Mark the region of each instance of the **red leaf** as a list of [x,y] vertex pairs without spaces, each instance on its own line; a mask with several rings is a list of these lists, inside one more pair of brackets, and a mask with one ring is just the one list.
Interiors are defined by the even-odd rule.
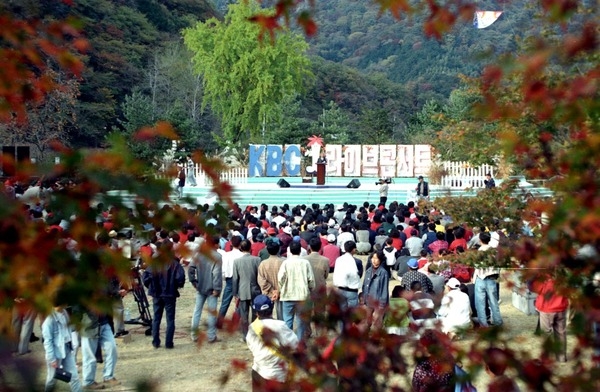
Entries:
[[268,31],[270,36],[273,41],[274,37],[275,31],[281,27],[276,16],[256,15],[249,18],[249,21],[256,23],[260,26],[260,33],[259,38],[262,40],[264,36],[264,33]]

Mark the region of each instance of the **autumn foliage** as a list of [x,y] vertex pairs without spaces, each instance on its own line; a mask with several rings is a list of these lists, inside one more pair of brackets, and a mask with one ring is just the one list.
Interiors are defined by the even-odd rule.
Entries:
[[[591,275],[600,272],[600,174],[600,110],[599,17],[597,8],[580,12],[586,20],[585,29],[535,40],[528,51],[517,57],[508,55],[505,60],[484,70],[477,86],[483,100],[477,108],[479,120],[497,123],[505,154],[512,157],[527,178],[543,178],[555,195],[549,199],[512,200],[513,193],[499,189],[460,204],[445,199],[445,208],[471,225],[492,225],[496,222],[476,221],[482,216],[513,219],[499,224],[514,232],[519,230],[511,225],[525,219],[536,229],[535,237],[514,237],[505,257],[516,266],[557,270],[560,287],[572,300],[574,313],[573,332],[577,346],[572,354],[575,372],[559,380],[552,373],[554,362],[525,358],[521,352],[505,349],[507,363],[532,390],[546,390],[560,385],[563,389],[598,390],[598,358],[590,362],[590,347],[593,341],[588,329],[591,322],[600,322],[599,294],[589,286]],[[93,207],[97,201],[114,206],[114,222],[140,225],[147,222],[147,209],[156,208],[159,212],[148,222],[173,230],[190,218],[201,230],[209,230],[201,219],[175,207],[158,208],[172,190],[166,180],[156,179],[151,168],[133,158],[123,139],[113,138],[110,150],[90,153],[54,145],[61,152],[62,164],[40,173],[44,181],[71,180],[48,200],[57,222],[70,219],[69,239],[77,241],[79,257],[75,258],[62,234],[27,220],[20,204],[0,194],[0,335],[10,337],[10,319],[16,298],[45,315],[56,299],[96,309],[108,309],[110,305],[102,295],[109,277],[127,278],[129,270],[117,254],[99,252],[94,238],[97,212]],[[83,64],[77,55],[88,47],[74,20],[42,23],[36,20],[24,20],[0,10],[0,57],[3,61],[0,77],[0,121],[26,123],[32,104],[39,105],[60,87],[47,71],[51,66],[76,77],[81,75]],[[296,360],[301,370],[296,377],[303,390],[314,390],[335,373],[349,379],[371,380],[374,375],[407,374],[407,365],[394,348],[409,345],[415,356],[436,349],[473,363],[472,372],[482,371],[481,360],[488,345],[502,340],[501,331],[493,329],[479,333],[470,349],[461,349],[441,335],[435,340],[435,347],[423,347],[419,342],[392,341],[384,334],[352,329],[344,337],[344,349],[333,347],[329,359],[324,359],[323,350],[331,341],[318,336]],[[428,14],[423,31],[440,40],[456,21],[470,18],[476,4],[466,1],[439,2],[435,1],[375,0],[382,12],[389,12],[400,21],[416,11]],[[293,20],[310,36],[319,31],[309,12],[316,2],[278,0],[271,15],[250,18],[276,40],[278,27]],[[582,5],[573,1],[543,0],[541,10],[551,27],[564,28]],[[225,204],[233,205],[231,186],[218,181],[219,164],[197,151],[194,156],[214,182],[214,190]],[[330,330],[341,319],[347,320],[358,315],[340,312],[334,298],[323,295],[320,299],[328,304],[328,317],[315,316],[316,326]],[[142,129],[135,135],[139,143],[155,137],[177,137],[170,125],[161,123],[155,127]],[[116,190],[134,195],[133,207],[124,204]],[[577,252],[584,247],[595,251],[595,256],[581,260]],[[31,167],[24,166],[16,176],[23,180],[34,174]],[[525,116],[529,122],[525,133],[516,130]],[[524,279],[534,276],[524,269]],[[233,367],[242,368],[243,364],[236,360]],[[329,364],[334,360],[338,366],[335,371]],[[295,12],[305,2],[306,10]],[[216,209],[225,216],[225,206]]]

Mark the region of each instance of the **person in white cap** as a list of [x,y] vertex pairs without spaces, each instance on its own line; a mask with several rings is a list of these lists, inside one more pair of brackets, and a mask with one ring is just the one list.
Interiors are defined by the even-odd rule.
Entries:
[[440,308],[438,311],[438,316],[442,324],[442,331],[447,334],[452,338],[462,331],[471,328],[472,324],[471,319],[471,309],[469,296],[460,290],[460,282],[455,278],[450,278],[446,284],[447,291],[442,299]]
[[333,234],[327,234],[327,240],[328,244],[322,249],[322,255],[329,259],[329,263],[330,273],[332,273],[334,269],[337,258],[340,257],[341,253],[340,247],[336,245],[336,236]]

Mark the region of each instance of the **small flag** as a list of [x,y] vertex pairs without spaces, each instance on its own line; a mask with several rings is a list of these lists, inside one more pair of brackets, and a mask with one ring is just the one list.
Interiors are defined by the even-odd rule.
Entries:
[[482,29],[486,28],[491,25],[502,15],[503,11],[476,11],[474,17],[473,23],[475,28]]

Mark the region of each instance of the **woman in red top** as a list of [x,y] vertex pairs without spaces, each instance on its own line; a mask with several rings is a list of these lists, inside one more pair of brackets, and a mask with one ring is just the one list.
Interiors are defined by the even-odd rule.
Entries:
[[[567,309],[569,304],[568,298],[560,294],[556,289],[555,284],[556,282],[554,278],[548,275],[542,275],[530,283],[530,290],[538,294],[535,303],[535,308],[539,311],[540,325],[541,330],[549,336],[553,336],[555,343],[559,345],[559,349],[556,352],[557,361],[562,362],[566,362],[566,331]],[[542,355],[547,357],[547,352]]]

